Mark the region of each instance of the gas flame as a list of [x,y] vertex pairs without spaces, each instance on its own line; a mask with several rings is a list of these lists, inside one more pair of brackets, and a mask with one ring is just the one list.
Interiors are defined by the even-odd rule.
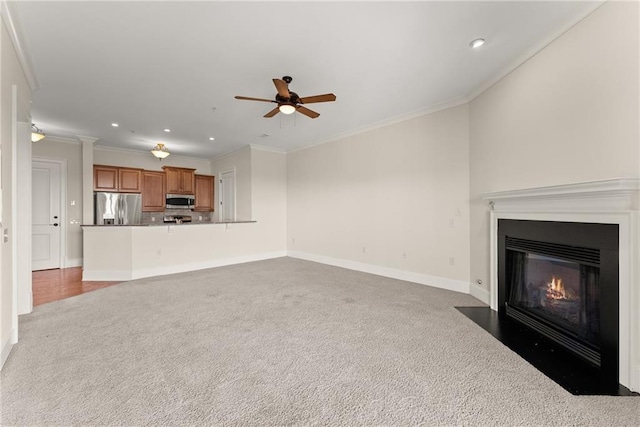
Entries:
[[549,283],[547,283],[547,297],[553,299],[559,300],[564,299],[568,299],[565,289],[564,285],[561,278],[557,278],[554,276],[552,276],[552,281]]

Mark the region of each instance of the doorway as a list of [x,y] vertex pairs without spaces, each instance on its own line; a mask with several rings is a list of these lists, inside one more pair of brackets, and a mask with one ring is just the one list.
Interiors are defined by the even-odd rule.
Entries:
[[62,252],[64,237],[63,206],[61,202],[64,161],[39,159],[32,162],[32,271],[61,268],[63,265],[62,260]]
[[221,172],[219,181],[220,187],[220,221],[225,222],[236,221],[235,188],[235,169]]

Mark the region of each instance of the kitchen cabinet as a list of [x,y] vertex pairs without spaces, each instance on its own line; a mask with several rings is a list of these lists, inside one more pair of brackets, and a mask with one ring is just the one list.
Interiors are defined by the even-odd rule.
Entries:
[[141,169],[116,167],[112,166],[98,165],[94,165],[94,191],[129,192],[136,193],[140,193],[142,189],[141,184]]
[[195,187],[195,202],[194,211],[213,212],[214,210],[214,186],[215,178],[214,176],[200,175],[194,175]]
[[142,212],[163,212],[165,209],[165,173],[157,171],[146,171],[142,171]]
[[165,173],[166,193],[171,194],[194,194],[194,173],[195,169],[182,168],[163,166],[163,169]]

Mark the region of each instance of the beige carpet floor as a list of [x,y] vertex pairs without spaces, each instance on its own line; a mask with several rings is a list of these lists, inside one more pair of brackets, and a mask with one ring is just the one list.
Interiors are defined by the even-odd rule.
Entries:
[[39,307],[31,314],[20,317],[20,339],[0,375],[1,425],[341,425],[512,426],[517,425],[640,426],[640,397],[572,396],[456,310],[453,306],[480,305],[472,296],[290,258],[283,258],[177,275],[137,280]]

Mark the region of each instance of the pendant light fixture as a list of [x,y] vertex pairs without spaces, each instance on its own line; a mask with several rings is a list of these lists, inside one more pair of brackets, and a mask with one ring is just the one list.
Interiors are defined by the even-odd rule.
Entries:
[[31,142],[37,142],[41,140],[46,136],[44,132],[40,129],[33,123],[32,122],[31,131]]
[[167,148],[164,144],[160,143],[158,143],[151,151],[152,154],[160,160],[161,160],[169,156],[170,154],[169,150]]

